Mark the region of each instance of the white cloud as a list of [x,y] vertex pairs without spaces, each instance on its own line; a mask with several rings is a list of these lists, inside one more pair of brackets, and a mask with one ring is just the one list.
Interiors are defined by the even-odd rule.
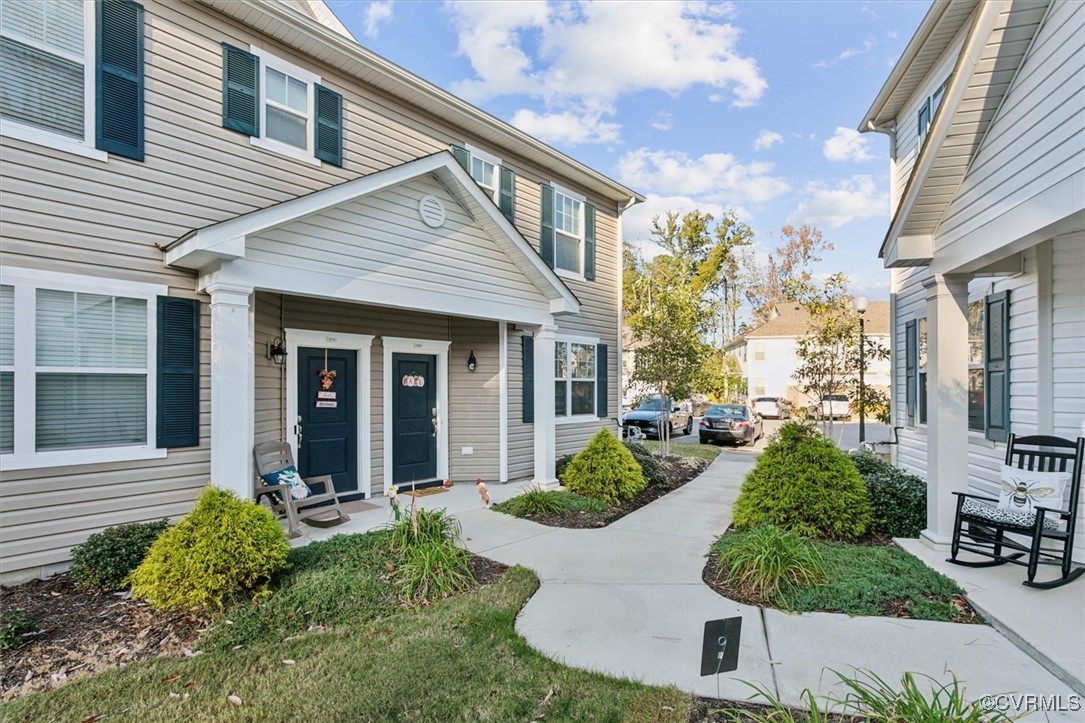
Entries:
[[877,40],[871,36],[863,40],[861,47],[850,47],[841,52],[837,57],[830,61],[819,61],[813,65],[818,68],[826,68],[831,67],[839,63],[869,52],[877,46]]
[[837,127],[833,136],[823,143],[823,154],[826,159],[833,162],[854,161],[858,162],[872,160],[875,156],[870,152],[868,138],[856,130],[844,127]]
[[730,206],[737,204],[766,202],[785,193],[791,188],[786,179],[771,175],[775,168],[774,164],[766,162],[743,163],[729,153],[710,153],[694,158],[684,152],[642,148],[625,153],[619,160],[617,166],[618,178],[632,187],[664,195],[696,197]]
[[768,150],[775,144],[783,142],[783,136],[776,132],[768,130],[762,130],[753,143],[754,150]]
[[661,110],[654,117],[650,122],[651,127],[657,130],[663,131],[667,131],[671,129],[673,125],[673,116],[670,112]]
[[393,15],[393,0],[375,0],[366,6],[364,17],[364,34],[369,37],[374,38],[378,36],[381,24],[391,19]]
[[560,114],[572,110],[610,114],[619,96],[651,89],[677,94],[696,86],[708,86],[714,95],[726,94],[735,107],[757,104],[767,87],[756,60],[739,52],[740,30],[727,21],[734,11],[733,5],[701,2],[641,2],[634,5],[609,2],[565,2],[549,4],[541,0],[489,3],[449,0],[445,5],[458,36],[458,52],[469,60],[476,76],[452,84],[451,91],[475,103],[503,95],[527,96],[544,102],[547,114]]
[[889,192],[880,189],[872,177],[865,175],[856,175],[851,178],[838,181],[834,188],[823,182],[810,182],[805,187],[806,197],[788,219],[789,223],[800,224],[805,223],[832,228],[838,228],[853,221],[881,216],[888,218],[889,208]]
[[529,109],[521,109],[515,113],[511,120],[512,125],[545,142],[572,146],[587,143],[610,143],[618,140],[621,128],[620,124],[604,120],[604,114],[600,112],[577,113],[568,111],[552,113],[537,113]]

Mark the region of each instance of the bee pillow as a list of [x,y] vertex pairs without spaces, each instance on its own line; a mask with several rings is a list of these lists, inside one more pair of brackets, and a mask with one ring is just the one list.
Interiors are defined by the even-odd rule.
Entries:
[[1044,472],[1024,470],[1003,464],[1001,468],[1001,491],[999,501],[999,509],[1029,514],[1033,512],[1036,505],[1051,509],[1061,509],[1063,505],[1063,496],[1064,490],[1071,477],[1070,472]]

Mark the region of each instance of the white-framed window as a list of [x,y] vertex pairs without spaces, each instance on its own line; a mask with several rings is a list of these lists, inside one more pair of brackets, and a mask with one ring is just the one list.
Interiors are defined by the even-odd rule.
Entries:
[[967,310],[968,330],[968,365],[968,426],[971,431],[986,432],[985,407],[985,299],[970,301]]
[[20,469],[165,457],[166,451],[155,447],[156,397],[156,298],[166,293],[165,286],[4,267],[0,272],[0,456],[4,469]]
[[584,197],[554,185],[555,270],[571,273],[576,276],[582,276],[584,269]]
[[765,379],[762,377],[757,377],[754,381],[754,396],[761,396],[765,394]]
[[250,51],[260,59],[259,110],[259,135],[250,137],[252,144],[314,165],[321,165],[321,161],[314,154],[315,93],[314,86],[322,82],[319,76],[279,58],[262,49],[250,46]]
[[596,414],[596,395],[597,374],[596,363],[597,340],[566,338],[555,341],[555,412],[557,419],[594,418]]
[[764,343],[755,343],[754,347],[755,355],[755,360],[761,361],[765,359],[765,347]]
[[95,4],[76,0],[50,0],[46,2],[0,2],[0,134],[101,160],[108,160],[108,154],[95,148]]
[[925,100],[920,106],[917,119],[919,144],[921,146],[929,130],[930,124],[943,98],[948,82],[948,78],[929,96]]
[[497,204],[499,197],[501,159],[466,143],[465,148],[470,154],[469,174],[491,197]]
[[916,394],[919,424],[927,424],[927,361],[928,357],[927,318],[920,318],[917,323],[917,343],[916,347],[917,359],[916,363],[917,377],[917,389]]

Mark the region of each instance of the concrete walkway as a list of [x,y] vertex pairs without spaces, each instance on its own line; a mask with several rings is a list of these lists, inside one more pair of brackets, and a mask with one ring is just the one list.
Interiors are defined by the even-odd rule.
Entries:
[[[517,629],[536,650],[570,666],[672,686],[701,695],[743,700],[752,694],[748,682],[774,692],[785,703],[798,706],[802,690],[842,693],[831,670],[870,669],[894,686],[907,671],[926,674],[943,683],[957,676],[971,697],[1012,692],[1069,697],[1074,692],[991,627],[821,613],[794,615],[742,605],[723,598],[701,582],[701,574],[711,541],[729,525],[731,506],[744,475],[755,460],[750,456],[725,452],[696,480],[603,529],[573,530],[546,527],[481,508],[475,490],[466,485],[420,500],[422,507],[445,507],[461,520],[468,549],[506,564],[527,566],[537,572],[542,584],[518,618]],[[744,618],[738,671],[719,677],[698,677],[704,621],[733,616]],[[371,528],[388,520],[386,508],[356,514],[348,526],[314,532],[313,538]],[[496,502],[518,493],[520,485],[490,486]],[[1040,714],[1029,719],[1080,720],[1081,712]]]

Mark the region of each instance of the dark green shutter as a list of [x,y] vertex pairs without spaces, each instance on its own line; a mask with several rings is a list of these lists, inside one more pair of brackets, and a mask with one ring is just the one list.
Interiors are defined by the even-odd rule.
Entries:
[[143,111],[144,91],[143,68],[143,7],[129,0],[98,0],[96,7],[97,32],[96,37],[96,148],[111,153],[140,161],[144,158],[144,132]]
[[584,276],[586,280],[595,280],[596,276],[596,210],[593,205],[584,204],[584,229],[585,233],[584,242]]
[[534,364],[533,337],[526,335],[521,337],[522,343],[522,419],[523,423],[532,423],[534,419]]
[[597,417],[604,418],[608,416],[608,402],[609,398],[608,377],[608,348],[606,344],[598,344],[596,351],[596,366],[597,373],[596,377],[597,387]]
[[915,426],[917,377],[917,321],[913,320],[905,323],[905,376],[906,380],[905,399],[907,423],[910,426]]
[[540,254],[549,267],[554,268],[555,264],[555,240],[554,217],[554,192],[552,186],[545,184],[541,184],[541,201]]
[[342,95],[324,86],[317,84],[314,85],[315,95],[316,121],[314,125],[314,156],[321,160],[339,166],[343,166],[343,99]]
[[1009,292],[1005,291],[987,297],[985,301],[985,354],[984,358],[986,438],[995,441],[1004,441],[1008,439],[1010,423],[1009,344]]
[[223,126],[252,136],[259,136],[259,59],[253,54],[223,42]]
[[452,145],[451,150],[454,157],[464,170],[470,175],[470,168],[471,154],[463,147]]
[[198,446],[199,442],[199,369],[200,347],[200,303],[196,300],[159,296],[157,302],[157,448]]
[[512,170],[502,166],[500,170],[499,197],[499,206],[500,210],[510,223],[514,223],[515,209],[515,175]]

